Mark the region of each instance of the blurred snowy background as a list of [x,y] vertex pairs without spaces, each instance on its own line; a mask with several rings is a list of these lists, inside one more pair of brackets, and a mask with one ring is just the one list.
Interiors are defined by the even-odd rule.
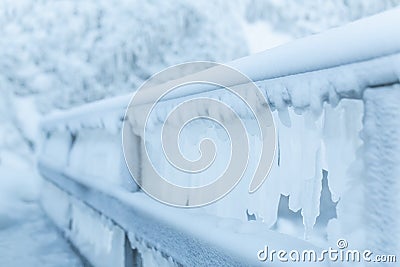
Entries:
[[[330,0],[320,1],[306,0],[300,1],[278,0],[186,1],[181,0],[169,1],[88,0],[84,1],[68,0],[2,0],[0,6],[0,266],[24,266],[24,257],[15,258],[19,238],[28,238],[32,245],[27,251],[26,262],[30,262],[38,250],[48,249],[47,256],[30,265],[38,264],[59,267],[60,254],[68,257],[69,249],[55,233],[48,232],[49,226],[35,203],[40,185],[39,179],[34,170],[35,158],[39,141],[38,123],[43,115],[57,109],[64,109],[100,99],[131,92],[152,74],[174,64],[196,60],[207,60],[224,62],[273,47],[297,38],[325,30],[370,15],[389,9],[400,4],[400,0]],[[66,267],[79,263],[71,258],[62,262]],[[58,256],[52,259],[52,253]]]

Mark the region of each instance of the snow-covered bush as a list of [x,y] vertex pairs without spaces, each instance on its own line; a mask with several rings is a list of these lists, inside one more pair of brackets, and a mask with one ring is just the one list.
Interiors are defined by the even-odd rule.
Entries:
[[234,8],[220,2],[214,3],[204,2],[194,3],[186,1],[130,1],[126,0],[78,1],[62,1],[33,0],[29,1],[6,1],[1,4],[0,22],[1,26],[0,54],[2,59],[0,66],[0,79],[2,87],[20,94],[39,94],[40,109],[44,111],[55,108],[63,108],[134,90],[151,75],[170,65],[193,60],[204,60],[227,61],[247,54],[247,47]]
[[303,36],[323,31],[330,28],[345,24],[352,21],[381,12],[394,7],[400,4],[400,0],[317,0],[319,1],[311,0],[294,1],[288,0],[272,0],[268,1],[262,0],[249,0],[246,11],[246,18],[253,22],[261,20],[267,21],[272,24],[274,28],[278,29],[284,32],[290,33],[297,37]]
[[20,95],[35,95],[39,103],[38,107],[43,112],[56,108],[66,108],[110,96],[133,91],[149,76],[164,68],[178,63],[196,60],[210,60],[225,62],[248,54],[248,33],[244,34],[242,30],[248,22],[262,21],[271,24],[273,29],[288,33],[295,36],[301,36],[319,31],[393,7],[400,0],[336,1],[265,1],[261,0],[209,1],[187,1],[181,0],[171,1],[99,0],[75,1],[28,0],[5,0],[0,3],[0,58],[0,90],[10,90]]

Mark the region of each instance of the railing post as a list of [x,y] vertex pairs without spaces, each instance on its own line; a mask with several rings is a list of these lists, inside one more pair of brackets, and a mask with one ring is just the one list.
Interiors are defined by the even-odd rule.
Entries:
[[365,111],[363,120],[364,126],[362,136],[364,143],[363,159],[364,159],[365,202],[364,209],[366,228],[366,244],[372,252],[387,255],[399,254],[400,241],[400,139],[400,85],[395,85],[365,90],[363,98]]

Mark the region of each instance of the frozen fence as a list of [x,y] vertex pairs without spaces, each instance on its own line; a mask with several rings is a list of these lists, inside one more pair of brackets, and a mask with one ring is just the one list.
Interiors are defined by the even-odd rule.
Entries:
[[[269,177],[259,190],[252,194],[247,194],[251,174],[246,174],[232,192],[218,202],[198,209],[186,210],[166,206],[153,200],[138,189],[125,166],[121,143],[121,125],[131,96],[125,96],[101,101],[50,115],[42,122],[43,146],[39,161],[39,169],[46,180],[42,200],[44,209],[85,257],[95,266],[129,266],[162,264],[190,266],[264,264],[258,262],[256,253],[267,243],[271,248],[309,249],[314,246],[321,249],[334,244],[340,238],[346,238],[350,246],[387,254],[399,253],[400,231],[399,227],[400,153],[400,37],[395,26],[400,24],[400,10],[396,9],[317,35],[311,36],[277,48],[234,61],[228,64],[249,76],[261,89],[270,104],[277,129],[277,144],[275,158]],[[139,109],[134,108],[126,122],[131,124],[131,130],[123,133],[133,135],[131,147],[135,161],[134,175],[145,180],[149,167],[142,164],[144,141],[136,129],[144,122]],[[169,109],[184,100],[205,95],[214,96],[222,101],[232,101],[231,95],[224,90],[199,86],[190,95],[178,94],[164,100],[154,110],[163,118]],[[197,151],[197,143],[191,137],[194,133],[207,135],[222,145],[226,142],[222,129],[196,123],[187,135],[182,136],[182,151]],[[150,143],[149,149],[161,171],[169,171],[163,162],[161,147]],[[257,148],[262,141],[250,132],[250,145]],[[159,128],[160,121],[156,119],[149,124]],[[254,165],[254,159],[250,158],[249,166]],[[262,107],[255,112],[263,112]]]

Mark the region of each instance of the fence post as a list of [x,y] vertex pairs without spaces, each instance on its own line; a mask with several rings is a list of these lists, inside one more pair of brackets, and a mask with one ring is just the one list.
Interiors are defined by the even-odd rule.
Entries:
[[364,116],[363,121],[364,125],[362,136],[364,143],[363,159],[364,159],[365,202],[364,209],[366,228],[366,247],[376,254],[391,255],[396,254],[399,258],[400,236],[400,135],[400,84],[376,88],[366,90],[363,97],[364,103]]

